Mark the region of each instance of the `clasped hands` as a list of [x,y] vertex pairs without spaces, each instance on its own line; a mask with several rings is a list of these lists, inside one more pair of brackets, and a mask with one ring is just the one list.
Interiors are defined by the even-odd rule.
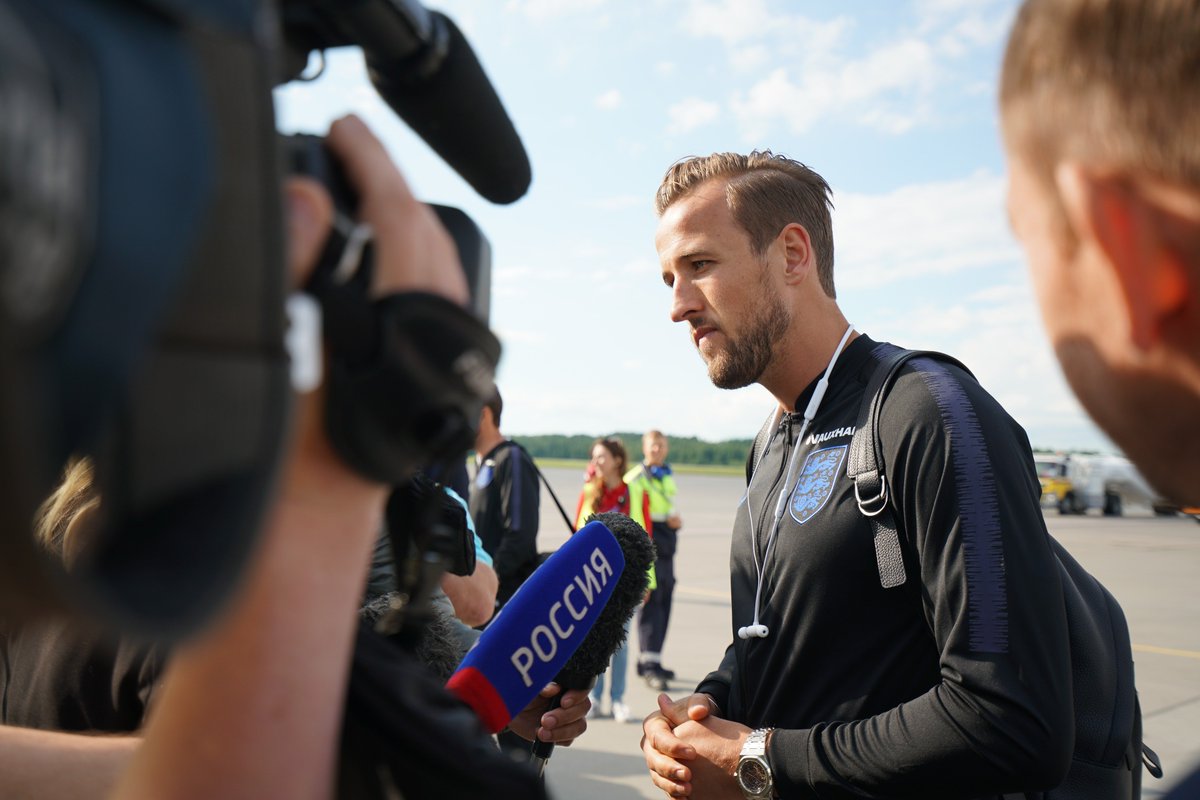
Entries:
[[671,797],[690,797],[699,800],[715,799],[742,800],[743,796],[734,776],[744,741],[752,730],[748,727],[719,717],[716,702],[708,694],[693,694],[674,701],[665,693],[658,696],[659,710],[644,719],[641,746],[653,783]]

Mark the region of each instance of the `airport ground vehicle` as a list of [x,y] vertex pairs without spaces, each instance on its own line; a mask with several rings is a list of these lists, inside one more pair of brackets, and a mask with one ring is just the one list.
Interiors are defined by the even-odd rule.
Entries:
[[1086,512],[1086,506],[1076,493],[1073,481],[1068,475],[1068,469],[1070,465],[1070,457],[1046,456],[1036,455],[1035,462],[1042,492],[1041,500],[1042,506],[1051,506],[1057,508],[1061,514],[1080,514]]
[[1080,454],[1059,455],[1035,454],[1035,461],[1042,488],[1042,504],[1046,507],[1056,507],[1061,514],[1083,514],[1094,508],[1099,509],[1104,516],[1120,516],[1127,505],[1151,507],[1157,515],[1170,515],[1180,512],[1191,513],[1163,499],[1146,481],[1127,458],[1119,456]]

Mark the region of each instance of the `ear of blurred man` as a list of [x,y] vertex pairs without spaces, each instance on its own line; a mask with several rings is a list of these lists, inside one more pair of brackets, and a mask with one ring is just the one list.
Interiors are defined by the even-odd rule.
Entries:
[[1067,219],[1081,247],[1102,260],[1104,268],[1110,270],[1120,295],[1117,299],[1126,313],[1132,342],[1143,353],[1163,346],[1173,324],[1189,304],[1189,295],[1198,290],[1189,279],[1188,253],[1183,253],[1171,233],[1173,215],[1147,195],[1143,188],[1123,175],[1098,173],[1076,163],[1059,164],[1055,178]]

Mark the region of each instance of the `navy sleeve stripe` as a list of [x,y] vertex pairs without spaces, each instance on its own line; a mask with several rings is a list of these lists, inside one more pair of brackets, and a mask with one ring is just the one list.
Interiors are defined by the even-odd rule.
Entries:
[[922,376],[942,416],[954,470],[967,584],[970,634],[969,645],[973,652],[1004,653],[1008,651],[1008,620],[1006,578],[1002,535],[994,475],[986,442],[975,410],[960,381],[942,363],[919,357],[911,362]]

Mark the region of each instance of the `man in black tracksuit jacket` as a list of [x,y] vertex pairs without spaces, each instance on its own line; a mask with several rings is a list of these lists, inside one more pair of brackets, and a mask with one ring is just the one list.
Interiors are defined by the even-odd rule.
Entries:
[[[944,363],[919,358],[905,367],[885,402],[880,426],[884,461],[901,535],[906,581],[890,589],[881,584],[870,520],[859,510],[845,464],[864,390],[878,361],[894,348],[853,332],[834,301],[827,184],[807,167],[768,152],[692,159],[671,167],[659,193],[658,247],[665,281],[672,290],[672,319],[687,323],[714,384],[725,389],[759,382],[779,400],[779,417],[737,510],[731,551],[732,641],[721,664],[686,698],[673,702],[664,695],[644,724],[643,750],[654,783],[668,793],[731,798],[995,798],[1051,788],[1061,781],[1071,761],[1073,729],[1069,651],[1061,585],[1039,506],[1040,491],[1025,433],[969,375]],[[755,759],[765,762],[769,777],[750,768]],[[812,402],[824,375],[828,388]]]
[[[696,691],[710,694],[727,716],[752,727],[775,726],[771,752],[779,788],[815,789],[821,797],[841,796],[836,787],[853,785],[868,796],[972,797],[997,788],[1016,789],[1012,776],[1052,784],[1055,775],[1039,776],[1047,749],[1070,757],[1070,737],[1049,735],[1072,725],[1065,617],[1050,611],[1061,604],[1061,588],[1038,504],[1040,490],[1025,433],[974,380],[945,363],[919,360],[901,375],[884,405],[881,432],[890,485],[912,547],[905,552],[906,582],[884,590],[878,575],[870,520],[859,511],[845,464],[863,392],[881,355],[894,348],[860,335],[843,352],[810,433],[799,443],[800,413],[785,414],[772,435],[735,519],[731,564],[734,638],[720,668],[703,680]],[[791,456],[797,461],[760,599],[760,620],[771,632],[767,638],[738,639],[736,629],[752,621],[757,578],[752,552],[751,515],[756,529],[760,559]],[[810,386],[794,405],[802,411],[813,393]]]

